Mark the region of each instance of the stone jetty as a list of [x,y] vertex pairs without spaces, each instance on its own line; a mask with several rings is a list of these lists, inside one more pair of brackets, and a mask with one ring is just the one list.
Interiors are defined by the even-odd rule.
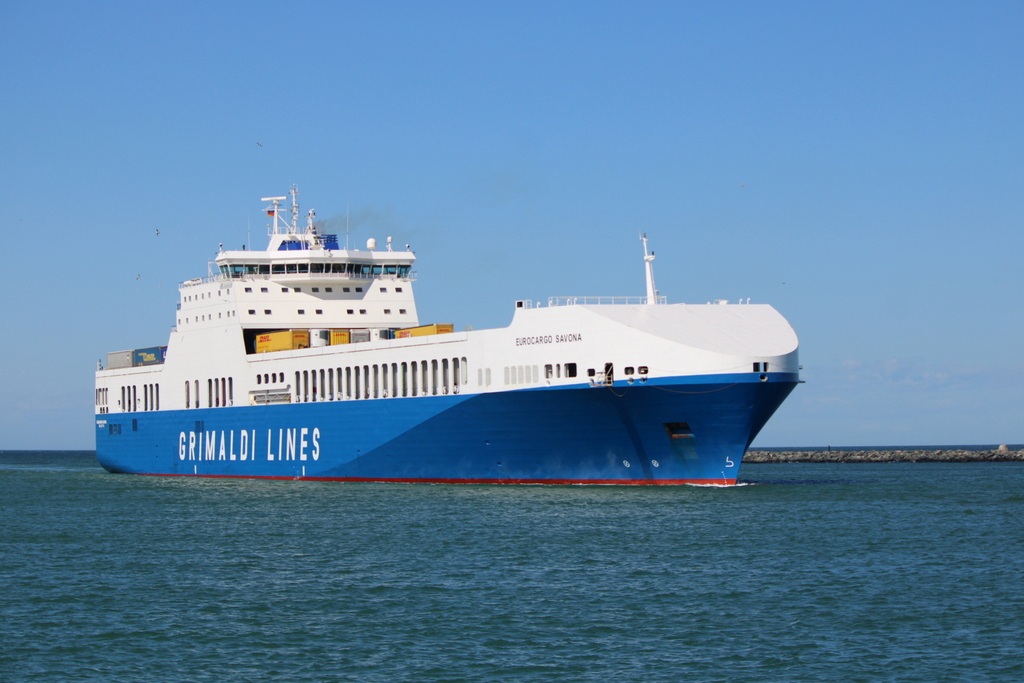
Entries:
[[750,450],[744,456],[743,463],[785,463],[802,462],[825,463],[829,462],[844,463],[920,462],[991,462],[1024,461],[1024,450],[1011,450],[1002,445],[998,449],[977,451],[973,450],[828,450],[796,451],[766,451]]

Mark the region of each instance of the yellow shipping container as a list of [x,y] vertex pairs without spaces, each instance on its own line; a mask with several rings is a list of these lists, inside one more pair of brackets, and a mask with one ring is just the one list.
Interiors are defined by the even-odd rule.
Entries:
[[330,345],[349,344],[351,339],[350,329],[330,329]]
[[454,324],[433,324],[417,327],[397,330],[395,334],[396,338],[405,338],[450,333],[454,331]]
[[286,330],[282,331],[257,335],[256,348],[257,353],[261,353],[305,348],[309,348],[310,342],[309,330]]

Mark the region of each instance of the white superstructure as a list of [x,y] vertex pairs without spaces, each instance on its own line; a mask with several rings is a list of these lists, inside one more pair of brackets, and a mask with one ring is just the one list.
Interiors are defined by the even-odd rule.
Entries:
[[[396,251],[389,236],[382,250],[370,239],[365,249],[343,249],[334,236],[318,234],[310,210],[306,226],[299,228],[297,193],[292,190],[289,220],[285,220],[280,197],[265,198],[271,223],[267,250],[220,251],[213,275],[182,282],[176,319],[163,362],[132,361],[130,352],[109,355],[106,369],[97,370],[97,413],[138,412],[348,400],[391,400],[452,393],[488,393],[589,382],[593,387],[610,385],[616,380],[644,383],[654,378],[739,373],[798,372],[797,337],[789,325],[771,306],[742,304],[668,304],[656,292],[646,235],[642,236],[647,294],[633,299],[552,297],[544,307],[517,301],[513,320],[507,328],[396,338],[396,331],[420,326],[413,292],[415,255],[407,247]],[[263,334],[283,330],[310,331],[310,347],[257,353],[257,339]],[[349,330],[350,343],[329,344],[331,330]]]

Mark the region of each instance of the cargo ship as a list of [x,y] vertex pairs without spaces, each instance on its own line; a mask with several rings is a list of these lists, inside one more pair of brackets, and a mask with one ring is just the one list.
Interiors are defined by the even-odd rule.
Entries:
[[704,304],[670,304],[655,290],[652,252],[642,234],[646,297],[550,297],[546,303],[516,300],[508,327],[476,330],[420,321],[413,292],[415,253],[388,238],[381,249],[373,238],[357,249],[318,229],[311,210],[302,225],[296,188],[287,196],[265,198],[269,241],[266,250],[220,250],[206,276],[181,282],[175,322],[166,345],[109,353],[96,372],[96,454],[109,472],[153,475],[354,481],[515,484],[735,484],[746,448],[799,381],[798,340],[790,324],[771,306],[721,300]]

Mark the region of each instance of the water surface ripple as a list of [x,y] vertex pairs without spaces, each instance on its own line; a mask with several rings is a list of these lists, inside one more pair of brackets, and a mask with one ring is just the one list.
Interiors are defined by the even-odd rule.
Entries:
[[322,483],[139,477],[104,473],[90,454],[1,453],[0,616],[0,681],[542,681],[951,681],[1024,680],[1024,582],[1024,463],[793,464],[744,466],[739,487],[523,487]]

